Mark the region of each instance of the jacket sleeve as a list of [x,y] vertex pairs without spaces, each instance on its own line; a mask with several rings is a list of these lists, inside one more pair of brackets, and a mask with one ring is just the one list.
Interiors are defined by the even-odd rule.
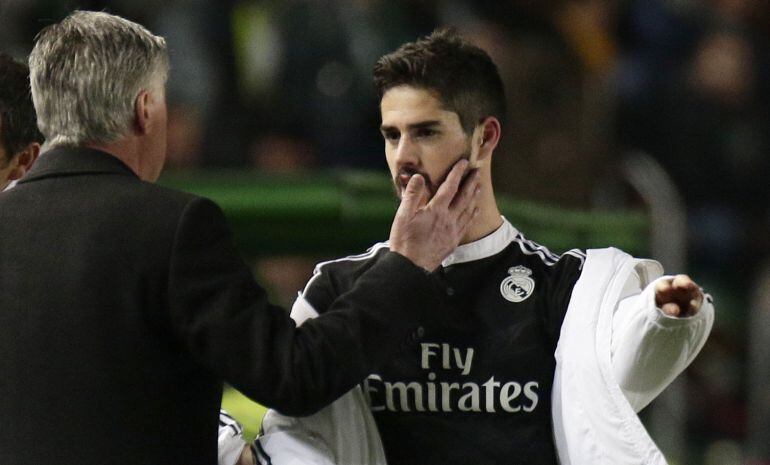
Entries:
[[713,325],[714,311],[711,296],[706,295],[700,311],[692,317],[680,318],[668,316],[655,306],[654,288],[657,281],[666,277],[659,278],[648,284],[643,282],[638,274],[633,273],[625,287],[625,294],[630,294],[620,301],[613,317],[612,354],[612,370],[624,394],[636,412],[644,408],[668,386],[695,358],[705,343]]
[[[315,414],[304,417],[289,417],[270,409],[263,418],[260,436],[256,439],[258,463],[263,464],[281,465],[301,463],[306,464],[329,464],[384,465],[386,461],[378,430],[361,387],[357,386]],[[300,326],[319,314],[303,294],[296,299],[292,308],[292,317]],[[306,289],[325,285],[319,279],[312,279]]]
[[427,273],[402,256],[391,252],[360,277],[352,289],[338,297],[324,315],[297,327],[287,311],[268,302],[265,291],[255,282],[249,269],[236,253],[222,212],[214,203],[197,197],[188,204],[178,224],[170,259],[168,293],[171,325],[181,343],[197,362],[259,403],[291,415],[305,415],[315,412],[349,390],[397,352],[415,341],[416,330],[436,296]]

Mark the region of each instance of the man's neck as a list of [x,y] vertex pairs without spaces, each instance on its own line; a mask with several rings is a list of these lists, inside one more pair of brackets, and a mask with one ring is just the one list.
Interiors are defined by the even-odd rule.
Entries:
[[105,152],[119,159],[134,172],[137,176],[141,177],[140,172],[139,159],[135,145],[131,143],[131,141],[125,138],[115,142],[99,143],[91,143],[84,145],[87,147]]
[[468,230],[460,242],[461,245],[476,241],[487,236],[495,231],[501,226],[503,221],[493,193],[490,185],[488,189],[483,191],[479,194],[481,197],[478,202],[479,213],[477,217],[473,220]]

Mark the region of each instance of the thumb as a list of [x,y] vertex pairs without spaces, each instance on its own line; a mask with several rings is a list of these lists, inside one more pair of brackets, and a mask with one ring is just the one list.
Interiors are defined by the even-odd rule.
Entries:
[[399,207],[399,213],[406,215],[410,217],[414,215],[420,206],[424,203],[425,191],[426,187],[424,178],[418,174],[414,174],[410,179],[403,193],[401,203]]

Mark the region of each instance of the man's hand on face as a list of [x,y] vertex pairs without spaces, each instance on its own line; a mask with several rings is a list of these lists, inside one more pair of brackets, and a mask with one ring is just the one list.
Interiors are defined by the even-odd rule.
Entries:
[[675,317],[687,317],[695,315],[699,312],[704,298],[703,292],[699,286],[687,275],[680,274],[668,279],[663,279],[658,282],[655,287],[655,293],[656,305],[667,315]]
[[413,175],[403,193],[401,203],[393,221],[389,241],[391,250],[404,256],[417,265],[429,271],[435,270],[441,263],[458,245],[473,220],[478,214],[476,203],[479,190],[479,174],[474,169],[463,181],[468,165],[467,160],[461,158],[454,166],[431,200],[423,177],[418,174]]

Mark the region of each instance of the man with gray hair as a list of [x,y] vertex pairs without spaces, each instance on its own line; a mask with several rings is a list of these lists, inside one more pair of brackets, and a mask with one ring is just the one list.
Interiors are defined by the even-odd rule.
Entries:
[[165,42],[139,25],[106,13],[76,12],[41,32],[30,57],[31,88],[40,127],[51,148],[14,189],[0,194],[0,369],[0,419],[0,462],[4,465],[56,464],[211,465],[217,462],[216,438],[222,382],[227,381],[258,402],[292,415],[308,414],[333,401],[394,355],[419,343],[423,325],[439,318],[440,296],[431,286],[430,274],[456,246],[477,213],[478,176],[460,161],[429,201],[424,178],[415,175],[406,189],[391,229],[389,255],[363,273],[355,286],[335,300],[328,314],[297,328],[285,310],[271,305],[234,249],[222,212],[212,201],[151,184],[160,174],[165,155],[166,109],[164,86],[168,70]]

